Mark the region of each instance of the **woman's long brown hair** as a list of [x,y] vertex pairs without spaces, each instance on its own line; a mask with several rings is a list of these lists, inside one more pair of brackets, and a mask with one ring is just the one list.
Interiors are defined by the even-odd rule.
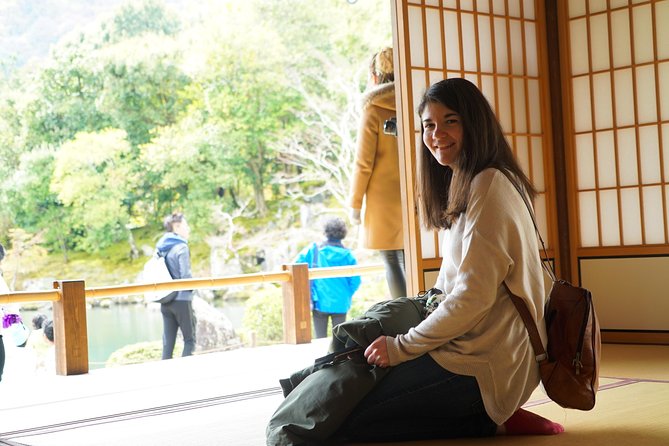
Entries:
[[[460,214],[466,210],[471,182],[476,175],[486,168],[497,168],[503,173],[518,187],[526,192],[531,200],[536,196],[536,191],[518,163],[503,133],[501,126],[490,105],[479,89],[470,81],[460,78],[452,78],[435,83],[425,92],[418,108],[419,119],[429,103],[440,103],[460,115],[463,132],[462,145],[455,172],[449,167],[440,165],[425,144],[421,143],[418,156],[417,191],[420,212],[424,223],[428,229],[450,228]],[[421,122],[421,132],[424,130]]]

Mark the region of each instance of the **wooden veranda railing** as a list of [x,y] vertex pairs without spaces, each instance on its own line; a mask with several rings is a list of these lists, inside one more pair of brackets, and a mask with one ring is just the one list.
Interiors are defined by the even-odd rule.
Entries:
[[0,304],[52,301],[53,305],[54,336],[56,357],[56,374],[61,375],[72,375],[89,373],[88,353],[88,336],[86,312],[86,299],[131,295],[155,291],[172,291],[196,289],[213,289],[231,286],[264,283],[281,283],[283,292],[283,320],[284,342],[292,344],[311,343],[310,280],[316,279],[373,274],[384,270],[384,266],[380,264],[309,269],[306,263],[282,265],[282,272],[259,273],[219,277],[182,279],[158,283],[148,283],[86,288],[84,280],[61,280],[54,282],[54,290],[0,294]]

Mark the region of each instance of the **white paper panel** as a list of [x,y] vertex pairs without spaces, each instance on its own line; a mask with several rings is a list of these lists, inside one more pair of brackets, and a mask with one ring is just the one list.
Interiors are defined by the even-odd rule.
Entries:
[[608,72],[593,75],[593,96],[595,108],[595,129],[608,129],[613,127],[612,92],[610,76]]
[[586,12],[585,5],[586,7],[586,2],[583,0],[569,0],[569,17],[575,17],[584,15]]
[[617,131],[619,177],[620,185],[624,186],[638,185],[637,155],[636,137],[633,129],[622,129]]
[[608,69],[610,65],[609,62],[609,45],[608,40],[609,36],[608,23],[608,19],[606,14],[600,14],[590,17],[590,24],[591,53],[592,57],[592,71],[598,71]]
[[620,232],[618,206],[618,196],[616,190],[602,190],[599,195],[600,203],[601,226],[602,234],[602,246],[620,246]]
[[664,187],[665,195],[665,207],[664,205],[665,212],[665,216],[668,222],[669,220],[669,185],[668,185]]
[[463,77],[465,79],[471,82],[476,85],[478,82],[478,75],[475,73],[465,73]]
[[546,198],[545,194],[541,193],[536,196],[533,204],[534,210],[537,226],[547,248],[551,247],[549,240],[547,227],[546,208]]
[[523,0],[523,13],[525,18],[532,20],[536,19],[535,18],[534,0]]
[[576,146],[577,178],[578,182],[577,185],[579,190],[590,189],[595,189],[594,149],[591,134],[583,134],[575,136]]
[[[420,158],[420,154],[422,150],[424,150],[423,146],[421,145],[423,144],[422,137],[422,133],[419,131],[415,133],[415,150],[417,167],[418,169],[418,159]],[[416,118],[416,122],[420,122],[420,118]]]
[[508,0],[508,14],[510,17],[519,18],[521,17],[520,1],[518,0]]
[[454,9],[457,8],[457,1],[459,0],[443,0],[443,4],[444,8]]
[[574,115],[574,128],[576,132],[588,131],[592,130],[591,113],[591,106],[590,93],[589,78],[585,76],[573,78],[573,93]]
[[657,55],[658,59],[669,59],[669,1],[662,1],[655,4],[656,37],[657,51]]
[[603,11],[607,9],[607,1],[605,0],[589,0],[589,12],[592,14]]
[[639,128],[639,144],[640,150],[641,172],[642,184],[660,183],[661,179],[661,165],[660,160],[658,127],[654,125],[650,126],[643,126]]
[[478,16],[479,49],[480,55],[479,54],[480,62],[480,70],[485,73],[492,73],[494,69],[493,67],[492,40],[492,34],[490,16]]
[[409,6],[408,9],[409,33],[409,40],[411,65],[415,67],[425,67],[425,60],[423,48],[423,26],[421,8]]
[[617,187],[616,173],[614,136],[612,131],[606,131],[596,133],[597,153],[598,179],[598,185],[600,188]]
[[448,71],[447,74],[447,78],[459,78],[463,77],[460,71]]
[[474,9],[474,1],[472,0],[460,0],[460,8],[465,11],[473,11]]
[[[420,70],[412,70],[411,75],[412,82],[413,104],[413,108],[412,112],[417,114],[417,108],[426,89],[426,84],[425,75],[424,71]],[[420,132],[420,121],[417,119],[415,119],[415,130]]]
[[611,12],[611,27],[614,31],[611,35],[612,40],[613,58],[613,67],[622,67],[631,65],[631,41],[629,29],[629,9],[623,9]]
[[[505,74],[509,73],[509,59],[507,43],[507,30],[506,21],[501,18],[494,18],[495,51],[497,72],[500,74]],[[496,5],[501,2],[493,2]]]
[[[435,6],[439,6],[439,0],[426,0],[425,3],[426,5]],[[419,3],[420,3],[420,1],[416,2]]]
[[497,115],[505,133],[508,133],[512,131],[511,112],[510,90],[509,79],[500,76],[497,80],[498,106]]
[[571,54],[572,74],[575,75],[586,73],[589,69],[588,62],[588,52],[586,23],[585,19],[578,19],[570,22],[570,42]]
[[492,2],[493,8],[494,14],[499,15],[506,15],[506,11],[505,2],[495,1]]
[[514,133],[527,133],[528,130],[526,110],[525,89],[524,80],[521,78],[514,78],[512,82],[514,99],[514,112],[515,126]]
[[448,70],[460,70],[461,68],[460,56],[457,14],[450,11],[444,11],[444,24],[446,51],[446,62]]
[[639,196],[639,192],[638,188],[626,188],[621,190],[621,205],[622,215],[623,237],[623,245],[637,245],[642,244],[641,222]]
[[648,66],[637,67],[636,72],[637,97],[638,119],[639,124],[657,122],[657,109],[655,83],[655,75],[653,65],[646,65]]
[[545,192],[545,180],[543,158],[543,150],[542,139],[539,137],[532,137],[530,140],[531,144],[532,162],[533,174],[531,179],[538,192]]
[[579,203],[580,229],[581,241],[581,246],[586,247],[599,246],[598,226],[596,197],[595,192],[582,192],[578,193]]
[[656,244],[665,243],[664,216],[662,190],[661,186],[642,187],[643,199],[645,242],[647,244]]
[[443,253],[444,239],[448,231],[446,230],[441,230],[437,233],[438,253],[439,257],[443,257]]
[[490,76],[485,76],[485,75],[481,77],[481,84],[479,87],[483,94],[486,98],[497,115],[496,107],[495,98],[495,81],[494,77]]
[[660,106],[661,119],[666,121],[669,120],[669,62],[666,62],[658,64],[659,94],[658,98]]
[[490,12],[489,5],[489,1],[487,0],[477,0],[476,3],[476,8],[478,12],[486,12],[484,13]]
[[669,124],[663,124],[661,127],[662,135],[663,155],[664,173],[664,177],[665,181],[669,181]]
[[463,43],[463,51],[464,67],[466,71],[478,71],[477,58],[476,60],[477,50],[477,42],[475,37],[474,18],[474,14],[464,13],[460,14],[461,20]]
[[532,79],[528,79],[529,112],[530,126],[530,132],[536,134],[542,132],[542,121],[541,123],[542,116],[540,94],[540,89],[538,80]]
[[513,149],[520,166],[527,176],[529,177],[530,171],[529,149],[528,144],[528,138],[521,136],[517,136],[512,140],[510,140],[510,143],[513,144]]
[[443,69],[444,65],[442,57],[442,37],[441,22],[440,24],[441,15],[439,11],[435,9],[426,9],[426,28],[428,39],[427,38],[429,68],[434,69]]
[[632,74],[632,69],[624,69],[614,71],[614,80],[616,103],[616,122],[617,126],[626,126],[633,125],[635,121],[634,112],[634,92]]
[[431,230],[426,230],[421,224],[421,229],[420,233],[421,237],[421,241],[422,257],[424,259],[432,258],[436,257],[437,249],[434,242],[434,232]]
[[512,74],[519,75],[525,74],[523,59],[523,40],[521,24],[518,20],[511,20],[509,23],[510,40],[511,44],[512,70]]
[[429,85],[431,85],[444,79],[444,75],[443,72],[434,70],[436,71],[430,71],[429,76]]
[[528,76],[538,76],[538,60],[537,45],[536,45],[538,38],[536,31],[536,25],[532,22],[525,22],[525,34],[526,70]]
[[[613,9],[628,5],[628,0],[610,0],[610,8]],[[616,29],[615,26],[614,29]]]
[[636,63],[640,63],[649,62],[654,60],[653,45],[651,6],[648,4],[639,6],[633,8],[633,19],[634,57]]

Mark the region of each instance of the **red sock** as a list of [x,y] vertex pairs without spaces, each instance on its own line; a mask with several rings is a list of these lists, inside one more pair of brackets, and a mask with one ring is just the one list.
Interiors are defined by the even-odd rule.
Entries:
[[564,432],[563,426],[540,416],[522,409],[518,409],[504,424],[507,435],[554,435]]

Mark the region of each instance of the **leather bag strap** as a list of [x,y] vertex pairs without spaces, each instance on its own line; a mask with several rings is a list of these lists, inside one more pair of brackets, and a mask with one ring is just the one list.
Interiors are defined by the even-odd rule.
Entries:
[[510,296],[513,303],[520,315],[526,327],[535,355],[536,361],[541,362],[547,359],[547,354],[543,346],[536,323],[530,313],[524,300],[513,293],[505,282],[503,283]]

